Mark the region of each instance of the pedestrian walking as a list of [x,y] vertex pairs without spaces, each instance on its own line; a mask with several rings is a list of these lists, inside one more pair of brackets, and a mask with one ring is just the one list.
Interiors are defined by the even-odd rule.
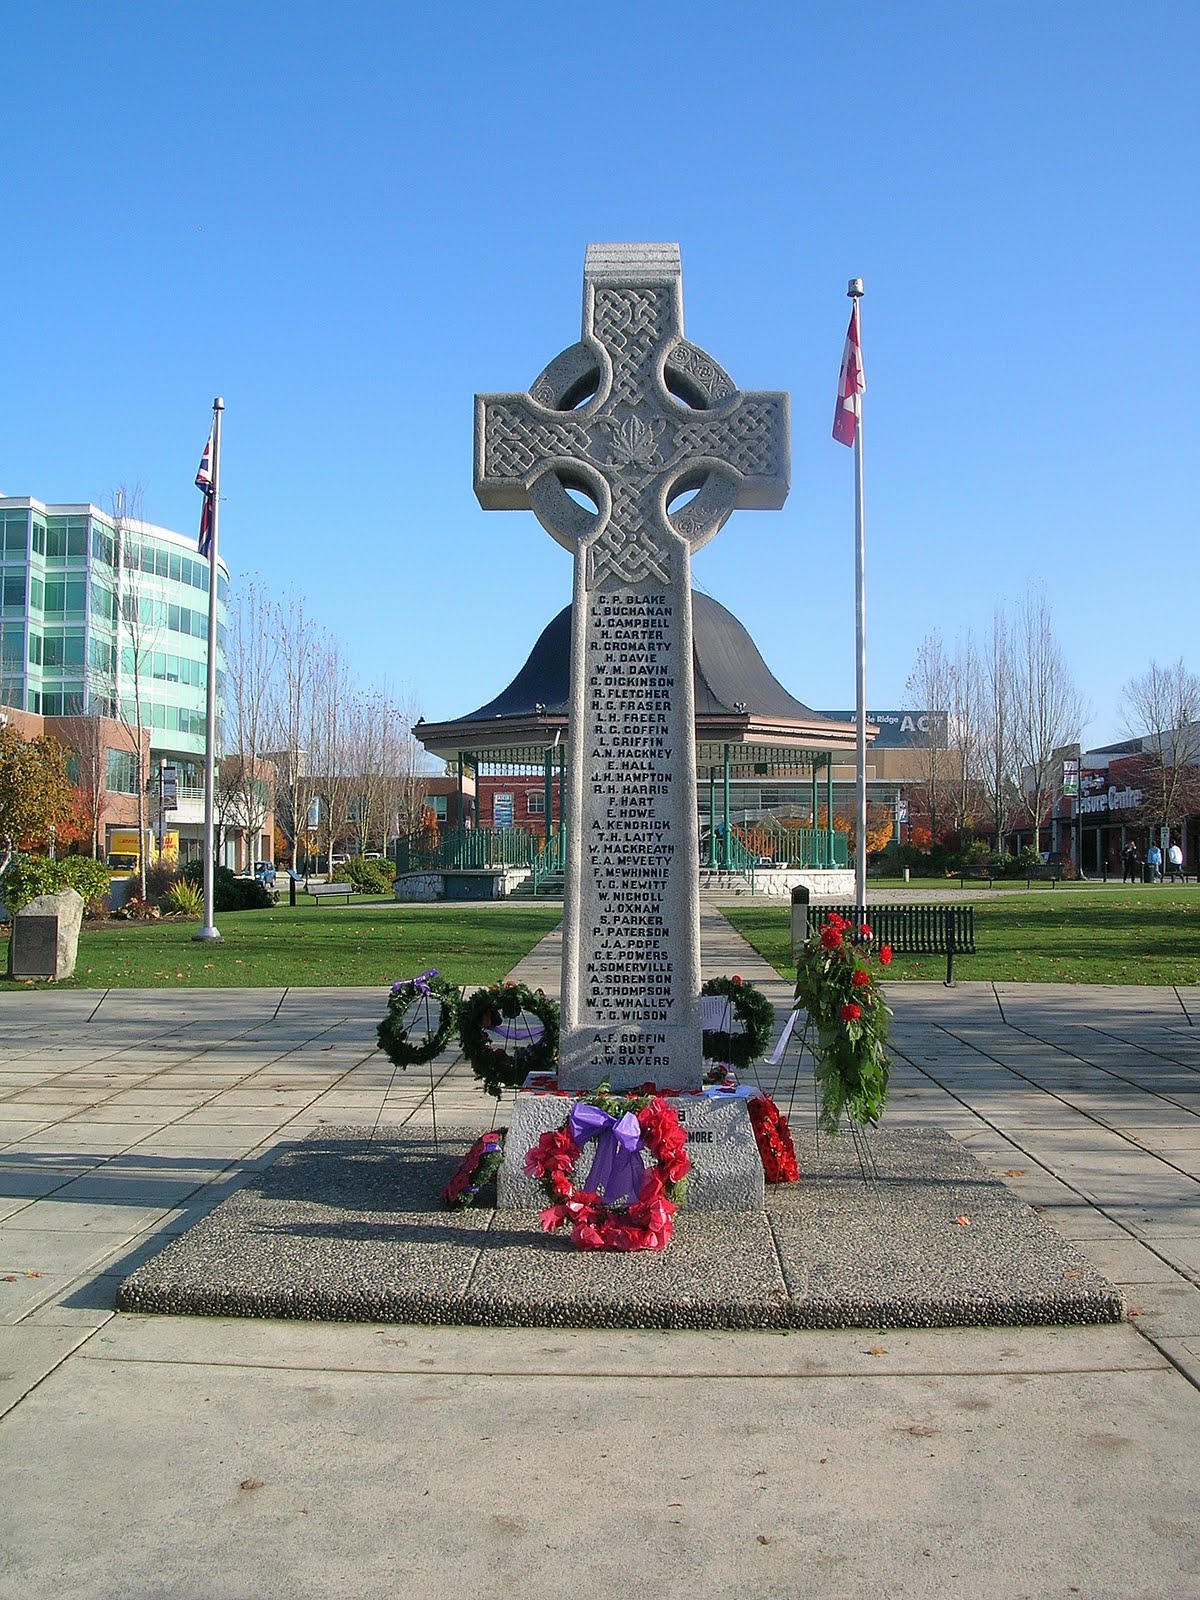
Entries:
[[1162,882],[1162,853],[1158,843],[1151,843],[1146,853],[1146,864],[1150,871],[1151,881]]
[[1182,848],[1178,841],[1170,843],[1167,854],[1169,877],[1173,884],[1177,877],[1183,879],[1183,853]]

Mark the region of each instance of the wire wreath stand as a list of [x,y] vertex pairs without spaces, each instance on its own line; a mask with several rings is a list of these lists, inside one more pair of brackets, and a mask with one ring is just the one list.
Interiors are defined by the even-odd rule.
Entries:
[[[544,1035],[544,1025],[536,1018],[530,1018],[522,1011],[514,1018],[503,1018],[501,1027],[485,1029],[487,1037],[507,1054],[540,1043]],[[435,1084],[432,1057],[428,1063],[430,1073],[429,1090],[435,1155],[440,1153],[438,1143]],[[501,1102],[497,1099],[494,1103],[492,1120],[488,1131],[496,1130]],[[429,1028],[429,995],[424,1000],[427,1032]]]
[[[800,1033],[794,1071],[791,1078],[786,1116],[790,1124],[802,1064],[806,1048],[813,1062],[813,1091],[816,1153],[819,1159],[821,1146],[820,1098],[817,1075],[817,1057],[810,1038],[812,1026],[810,1015],[805,1010],[803,1027]],[[874,1192],[877,1204],[883,1205],[879,1191],[880,1171],[866,1128],[848,1116],[850,1138],[857,1158],[862,1182]],[[763,1060],[763,1066],[775,1068],[775,1079],[769,1092],[773,1100],[778,1101],[789,1045],[795,1031],[799,1008],[793,1008],[772,1054]]]
[[[408,1035],[423,1021],[426,1040],[432,1040],[442,1026],[443,997],[430,987],[429,980],[437,977],[436,968],[408,981],[416,987],[400,1024]],[[440,1156],[440,1144],[437,1121],[434,1061],[441,1052],[437,1051],[426,1058],[429,1078],[429,1098],[434,1154]],[[395,1083],[397,1071],[407,1071],[407,1065],[393,1060],[393,1069],[384,1096],[384,1105]],[[371,1129],[371,1138],[375,1138],[382,1116],[382,1104]],[[438,1011],[438,1019],[433,1018],[432,1011],[435,1004]],[[456,1010],[450,1031],[452,1037],[456,1020]],[[462,998],[462,988],[458,988],[458,1000]]]

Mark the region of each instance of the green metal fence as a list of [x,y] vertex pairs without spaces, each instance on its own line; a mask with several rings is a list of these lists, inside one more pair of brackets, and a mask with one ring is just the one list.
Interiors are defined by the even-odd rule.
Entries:
[[749,824],[735,824],[732,830],[736,841],[756,858],[765,857],[790,867],[805,868],[847,867],[848,863],[848,836],[843,831],[818,828],[791,828],[770,820]]
[[415,834],[399,840],[397,847],[397,871],[433,871],[451,869],[478,869],[504,866],[533,867],[543,848],[542,836],[519,828],[451,830],[432,841],[427,834]]
[[[517,827],[513,828],[452,830],[433,840],[425,833],[398,840],[396,862],[398,872],[479,869],[505,866],[530,868],[535,892],[545,878],[566,871],[566,830],[558,827],[547,841],[541,834]],[[848,863],[847,834],[836,830],[784,827],[774,822],[732,826],[729,835],[716,840],[715,862],[710,861],[708,849],[702,850],[702,864],[753,876],[761,856],[794,868],[846,867]]]

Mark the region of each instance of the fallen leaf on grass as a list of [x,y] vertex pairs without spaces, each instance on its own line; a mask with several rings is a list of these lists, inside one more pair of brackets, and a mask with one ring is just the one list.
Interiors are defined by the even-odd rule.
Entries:
[[0,1276],[0,1281],[10,1282],[14,1282],[18,1281],[18,1274],[4,1274]]
[[886,1347],[877,1347],[869,1347],[864,1353],[876,1357],[884,1355],[888,1353]]
[[23,1275],[27,1278],[39,1278],[44,1276],[44,1272],[37,1270],[25,1270]]

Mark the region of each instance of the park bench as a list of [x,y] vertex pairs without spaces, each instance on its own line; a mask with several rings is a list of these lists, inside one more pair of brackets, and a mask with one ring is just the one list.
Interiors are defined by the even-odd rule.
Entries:
[[959,875],[960,881],[960,887],[964,887],[968,881],[977,882],[986,881],[989,889],[994,888],[994,875],[987,866],[967,866],[960,869]]
[[1062,881],[1062,872],[1060,866],[1044,863],[1038,866],[1026,870],[1027,888],[1031,886],[1033,881],[1049,881],[1053,886]]
[[840,914],[855,930],[865,922],[872,930],[872,947],[877,950],[886,943],[897,954],[944,954],[947,959],[946,986],[953,984],[955,956],[976,953],[974,934],[974,907],[969,905],[924,904],[908,905],[871,905],[865,909],[848,905],[810,905],[808,909],[809,932],[819,930],[833,913]]
[[342,900],[348,903],[355,886],[352,882],[341,882],[309,884],[306,891],[308,895],[319,901],[323,899]]

